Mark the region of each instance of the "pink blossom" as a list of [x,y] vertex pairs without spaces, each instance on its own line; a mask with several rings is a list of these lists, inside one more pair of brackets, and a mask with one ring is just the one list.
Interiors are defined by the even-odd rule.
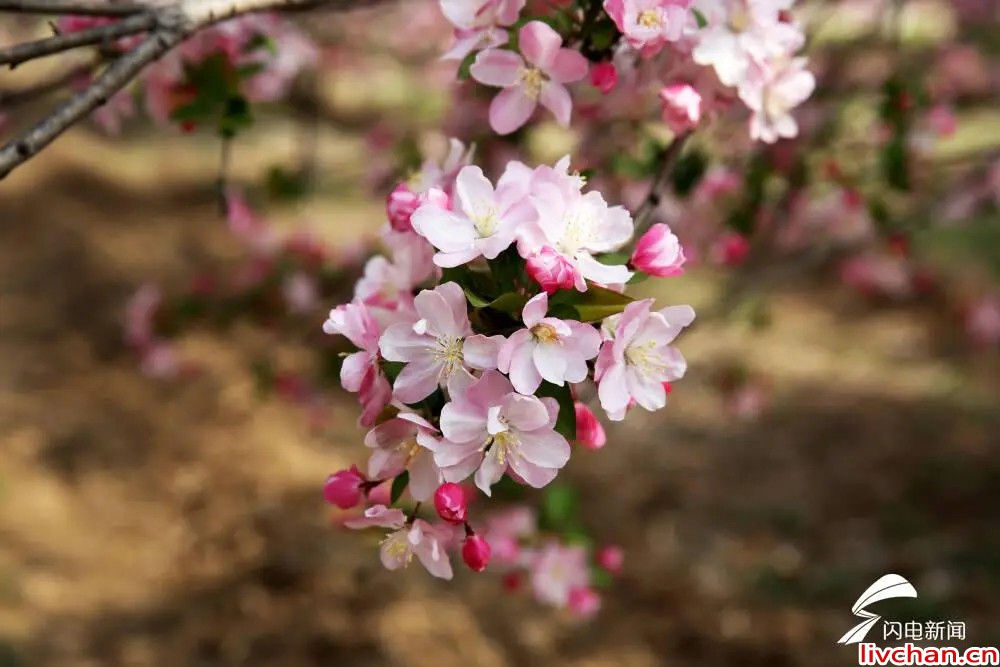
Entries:
[[477,534],[471,534],[463,541],[462,548],[462,554],[463,560],[469,568],[478,573],[485,570],[490,560],[491,550],[490,544],[481,536]]
[[381,338],[379,349],[386,360],[407,363],[396,379],[393,390],[396,399],[411,404],[426,398],[440,386],[444,387],[457,376],[471,377],[469,369],[496,369],[496,357],[504,337],[474,335],[468,319],[466,298],[462,288],[452,281],[430,290],[423,290],[415,297],[414,304],[419,319],[413,324],[402,322],[389,326]]
[[697,7],[709,24],[697,32],[697,42],[692,53],[693,60],[700,65],[712,66],[722,84],[735,87],[746,78],[752,61],[762,62],[776,58],[786,57],[799,49],[804,43],[804,35],[798,26],[781,20],[781,12],[789,8],[794,0],[699,0]]
[[750,133],[753,139],[773,143],[780,138],[792,138],[798,135],[798,125],[790,112],[806,100],[812,93],[815,87],[815,77],[806,68],[806,58],[796,58],[767,66],[754,63],[747,78],[739,88],[740,98],[753,113],[751,118]]
[[520,545],[521,540],[529,537],[537,532],[537,518],[535,512],[531,507],[521,505],[512,507],[490,515],[487,521],[487,527],[483,534],[491,545],[493,559],[498,565],[509,566],[516,565],[521,562],[522,551]]
[[400,232],[412,231],[410,219],[413,213],[420,205],[419,193],[414,192],[406,182],[397,185],[390,193],[387,198],[386,205],[387,216],[393,229]]
[[435,452],[435,460],[442,469],[447,481],[461,481],[474,471],[476,484],[486,495],[490,495],[490,489],[508,470],[532,487],[540,488],[549,483],[569,460],[570,448],[564,437],[554,430],[559,407],[554,399],[520,395],[515,392],[509,380],[497,371],[487,371],[465,391],[452,397],[452,401],[444,406],[441,416],[441,430],[445,437]]
[[569,606],[571,590],[589,587],[590,577],[585,549],[580,546],[567,546],[551,540],[544,545],[532,560],[530,571],[532,588],[535,596],[539,601],[558,607],[565,607]]
[[396,570],[409,564],[415,555],[428,572],[436,577],[448,580],[454,575],[444,546],[450,538],[449,531],[442,526],[435,526],[421,519],[416,519],[408,524],[404,513],[398,509],[390,509],[382,505],[376,505],[366,510],[362,518],[345,521],[345,525],[350,528],[361,529],[373,526],[394,529],[381,543],[380,558],[383,565],[389,570]]
[[531,220],[535,213],[518,189],[509,186],[502,177],[496,190],[478,166],[468,166],[461,170],[456,179],[456,197],[458,208],[453,211],[442,207],[437,197],[425,202],[413,213],[411,220],[414,230],[440,251],[434,257],[434,262],[440,267],[452,267],[464,264],[480,256],[493,260],[514,241],[516,229]]
[[685,258],[683,250],[678,239],[671,231],[667,224],[658,223],[651,226],[649,230],[642,236],[637,244],[632,256],[631,261],[633,268],[650,275],[662,277],[682,275]]
[[442,480],[441,472],[435,464],[432,452],[437,446],[437,430],[421,416],[410,412],[400,412],[397,416],[376,426],[366,435],[365,445],[373,450],[368,463],[368,476],[375,480],[394,478],[405,470],[409,471],[409,493],[417,502],[429,500]]
[[587,405],[579,401],[574,403],[576,418],[576,441],[581,445],[589,449],[594,450],[602,448],[606,443],[606,433],[601,423]]
[[448,60],[462,60],[470,53],[476,50],[497,47],[505,44],[508,40],[507,32],[497,27],[513,25],[516,21],[527,0],[439,0],[442,11],[446,17],[455,27],[455,42],[449,50],[442,58]]
[[576,281],[576,271],[573,265],[561,254],[549,246],[542,246],[540,250],[528,258],[526,262],[526,268],[530,277],[542,287],[545,292],[550,295],[561,289],[573,289]]
[[967,334],[974,343],[982,347],[990,347],[1000,344],[1000,296],[994,295],[981,298],[974,302],[967,310],[965,316],[965,327]]
[[517,248],[522,257],[530,259],[547,247],[559,254],[574,270],[574,285],[578,291],[587,291],[587,280],[606,285],[626,283],[632,275],[625,266],[602,264],[593,255],[616,251],[629,240],[633,231],[632,216],[621,206],[609,206],[599,192],[593,191],[583,194],[580,190],[582,184],[579,178],[565,174],[569,160],[562,160],[554,168],[545,166],[537,168],[531,178],[531,200],[537,212],[533,223],[522,228]]
[[470,69],[472,77],[484,84],[503,88],[490,105],[489,122],[494,131],[502,135],[509,134],[524,125],[535,110],[539,102],[554,114],[558,123],[568,127],[572,110],[572,100],[564,85],[585,78],[588,68],[587,60],[577,51],[562,47],[562,37],[548,25],[539,21],[530,21],[519,30],[519,46],[524,57],[508,50],[490,49],[479,54]]
[[673,306],[651,313],[652,298],[628,304],[623,313],[605,322],[605,329],[609,337],[603,344],[595,366],[595,378],[598,383],[598,394],[602,406],[613,421],[622,421],[631,399],[650,412],[665,407],[667,397],[662,382],[676,380],[684,376],[687,364],[677,349],[669,345],[680,332],[694,320],[695,315],[691,306]]
[[744,262],[749,254],[750,248],[749,240],[744,236],[735,232],[726,232],[713,243],[711,250],[711,258],[717,263],[726,266],[739,266]]
[[342,509],[351,509],[360,503],[363,495],[362,486],[365,480],[354,465],[349,469],[341,470],[329,476],[324,485],[323,494],[326,501]]
[[521,394],[530,395],[537,390],[543,380],[562,387],[565,382],[582,382],[590,373],[586,362],[596,357],[601,344],[600,334],[594,327],[575,321],[546,317],[549,296],[543,292],[529,300],[522,310],[522,318],[525,328],[517,331],[504,342],[499,351],[497,366],[500,371],[508,374],[515,389]]
[[465,522],[467,511],[465,493],[461,485],[449,481],[440,485],[434,493],[434,505],[439,517],[450,523],[461,524]]
[[318,287],[314,279],[305,272],[297,271],[286,277],[282,285],[282,295],[289,312],[297,314],[309,313],[315,308],[318,302]]
[[682,134],[694,129],[700,122],[702,111],[702,97],[690,84],[683,83],[669,85],[662,88],[659,93],[663,120],[674,134]]
[[624,553],[620,546],[614,545],[607,545],[598,550],[595,559],[598,565],[609,573],[615,574],[620,572],[622,568],[624,560]]
[[591,617],[599,611],[601,604],[601,597],[593,588],[580,586],[570,590],[567,604],[568,608],[574,615],[582,617]]
[[605,0],[604,7],[631,47],[641,52],[644,57],[655,55],[666,43],[679,41],[686,29],[694,27],[694,17],[690,9],[693,0]]
[[372,306],[378,306],[392,310],[400,308],[411,309],[414,300],[413,291],[416,287],[436,275],[437,270],[433,262],[433,248],[421,237],[413,233],[389,231],[385,234],[384,239],[390,251],[391,259],[381,256],[372,257],[365,265],[363,276],[356,282],[354,298]]
[[616,87],[618,80],[618,73],[615,65],[611,62],[603,62],[594,66],[591,70],[590,81],[593,86],[605,94],[609,93]]
[[339,334],[344,336],[360,350],[343,359],[340,376],[341,383],[345,390],[359,393],[359,398],[363,406],[363,412],[360,421],[363,426],[372,426],[378,415],[388,403],[391,397],[392,389],[379,364],[379,340],[381,328],[373,313],[364,304],[353,303],[339,306],[330,311],[328,319],[323,323],[323,331],[328,334]]
[[278,246],[278,238],[272,227],[252,210],[241,191],[231,187],[226,193],[225,206],[229,231],[252,252],[259,255],[266,256],[273,254]]

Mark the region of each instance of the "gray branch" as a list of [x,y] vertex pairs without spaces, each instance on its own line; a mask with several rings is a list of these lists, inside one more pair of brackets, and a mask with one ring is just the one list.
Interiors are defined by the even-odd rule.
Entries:
[[99,44],[109,44],[116,39],[148,31],[157,24],[156,16],[152,14],[141,14],[128,17],[115,23],[26,43],[0,50],[0,65],[10,65],[11,69],[27,61],[84,46]]
[[148,3],[134,2],[122,0],[0,0],[0,11],[26,13],[101,16],[113,17],[118,16],[125,16],[144,11],[148,8]]

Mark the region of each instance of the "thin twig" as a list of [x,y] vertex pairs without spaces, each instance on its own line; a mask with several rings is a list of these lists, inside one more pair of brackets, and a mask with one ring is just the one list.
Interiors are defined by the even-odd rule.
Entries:
[[13,89],[0,90],[0,108],[7,110],[13,107],[57,91],[61,89],[93,71],[100,60],[95,58],[94,62],[76,67],[60,73],[50,79],[30,86]]
[[663,193],[669,182],[675,165],[691,133],[689,132],[675,136],[669,147],[662,152],[659,169],[655,176],[648,195],[637,210],[634,216],[635,226],[634,237],[639,238],[648,228],[652,224],[653,214],[660,203]]
[[126,16],[144,11],[150,8],[151,2],[133,2],[114,0],[0,0],[0,11],[25,13],[100,16]]
[[11,69],[26,61],[58,53],[79,47],[111,42],[116,39],[148,31],[156,25],[157,19],[154,14],[142,14],[128,17],[118,22],[26,43],[0,50],[0,65],[10,65]]

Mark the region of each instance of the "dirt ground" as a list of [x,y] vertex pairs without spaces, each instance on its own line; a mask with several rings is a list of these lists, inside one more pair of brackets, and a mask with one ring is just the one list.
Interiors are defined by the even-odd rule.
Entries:
[[[577,455],[565,473],[581,487],[590,532],[627,549],[627,564],[594,622],[580,622],[538,606],[526,596],[503,594],[496,577],[461,572],[452,584],[435,581],[418,568],[389,574],[378,565],[372,540],[334,528],[319,492],[325,474],[362,457],[352,401],[332,402],[333,428],[320,436],[309,431],[298,408],[256,397],[247,359],[274,341],[260,331],[240,327],[225,337],[202,332],[183,340],[184,351],[204,367],[192,380],[164,384],[141,376],[120,339],[122,304],[139,283],[151,280],[178,287],[204,262],[237,253],[217,218],[210,186],[211,152],[191,139],[162,139],[122,148],[81,129],[0,187],[0,667],[316,665],[425,667],[733,665],[856,665],[856,653],[834,643],[856,621],[849,608],[869,583],[890,570],[906,575],[921,593],[914,614],[967,622],[970,644],[1000,643],[1000,442],[997,358],[968,356],[942,344],[926,313],[910,309],[872,310],[836,289],[784,291],[771,299],[773,326],[757,335],[738,323],[710,321],[687,332],[680,346],[692,364],[667,410],[611,428],[606,449]],[[722,412],[710,378],[733,358],[768,376],[774,404],[758,421],[738,421]],[[379,224],[378,204],[328,194],[296,214],[338,239]],[[715,282],[698,274],[670,282],[669,302],[711,303]],[[359,144],[348,137],[324,136],[324,167],[350,171]],[[260,174],[253,152],[237,169]]]

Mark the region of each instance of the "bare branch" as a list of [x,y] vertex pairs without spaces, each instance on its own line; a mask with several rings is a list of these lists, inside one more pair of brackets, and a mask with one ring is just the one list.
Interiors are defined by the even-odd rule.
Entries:
[[134,2],[122,0],[0,0],[0,11],[12,12],[46,14],[86,15],[91,16],[125,16],[148,10],[149,3]]
[[151,29],[158,23],[154,14],[141,14],[128,17],[112,24],[92,28],[64,35],[58,35],[48,38],[15,46],[0,50],[0,65],[10,65],[11,69],[24,62],[79,47],[110,42],[116,39],[137,34]]
[[638,239],[648,228],[651,224],[653,219],[653,213],[660,203],[664,189],[667,187],[675,165],[691,133],[676,135],[669,147],[662,152],[659,169],[655,176],[649,192],[646,198],[637,210],[634,216],[635,223],[634,238]]
[[12,89],[0,89],[0,109],[9,109],[13,107],[52,93],[59,90],[93,71],[101,60],[97,59],[89,64],[81,65],[59,73],[53,77],[30,86]]

